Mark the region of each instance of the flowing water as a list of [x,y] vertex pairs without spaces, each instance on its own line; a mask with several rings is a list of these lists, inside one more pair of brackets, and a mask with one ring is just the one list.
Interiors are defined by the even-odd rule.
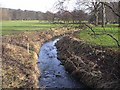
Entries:
[[56,40],[48,42],[43,45],[40,50],[39,59],[39,63],[40,61],[39,66],[41,71],[40,86],[40,87],[49,88],[83,88],[84,86],[84,85],[80,83],[73,78],[71,76],[65,69],[63,65],[61,64],[60,60],[57,59],[57,50],[55,46],[55,43],[60,39],[56,39]]

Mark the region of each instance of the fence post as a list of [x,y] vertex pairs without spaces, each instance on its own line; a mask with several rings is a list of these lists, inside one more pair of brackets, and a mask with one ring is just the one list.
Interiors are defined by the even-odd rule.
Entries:
[[29,54],[29,43],[27,43],[27,51]]

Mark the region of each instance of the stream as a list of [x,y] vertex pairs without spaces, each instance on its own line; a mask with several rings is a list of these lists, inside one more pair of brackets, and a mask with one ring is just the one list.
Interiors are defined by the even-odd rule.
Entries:
[[60,39],[56,39],[56,40],[48,42],[44,44],[43,45],[40,50],[39,59],[39,66],[41,73],[41,77],[39,81],[40,83],[40,87],[45,88],[84,88],[85,86],[77,81],[66,71],[64,67],[61,63],[60,60],[57,59],[57,48],[56,50],[55,43]]

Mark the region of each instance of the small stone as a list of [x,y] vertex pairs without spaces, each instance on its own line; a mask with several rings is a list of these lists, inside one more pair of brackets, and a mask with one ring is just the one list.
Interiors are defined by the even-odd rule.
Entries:
[[56,77],[61,77],[61,75],[60,74],[56,74]]
[[38,65],[40,62],[37,62]]

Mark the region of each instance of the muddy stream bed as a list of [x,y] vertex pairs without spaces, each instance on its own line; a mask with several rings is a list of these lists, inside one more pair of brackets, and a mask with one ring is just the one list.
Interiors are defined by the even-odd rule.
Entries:
[[81,83],[80,83],[73,78],[65,69],[61,62],[59,62],[61,61],[57,59],[57,50],[55,46],[55,43],[60,39],[56,39],[53,41],[51,41],[44,44],[43,45],[40,50],[39,57],[39,67],[41,71],[41,77],[39,81],[40,83],[40,87],[47,88],[85,88],[85,86]]

